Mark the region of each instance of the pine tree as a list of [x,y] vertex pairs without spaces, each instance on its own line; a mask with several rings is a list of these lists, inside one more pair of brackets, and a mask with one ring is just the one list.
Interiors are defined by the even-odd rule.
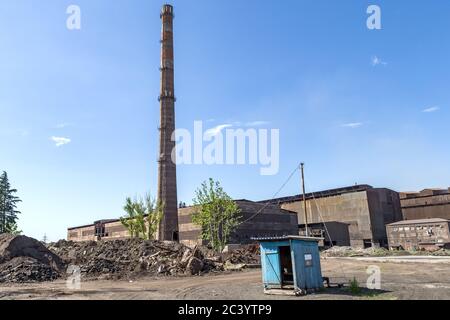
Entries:
[[18,191],[15,189],[11,189],[7,173],[4,171],[0,177],[0,234],[6,233],[19,234],[17,223],[19,211],[17,209],[17,204],[22,201],[18,197],[14,195]]

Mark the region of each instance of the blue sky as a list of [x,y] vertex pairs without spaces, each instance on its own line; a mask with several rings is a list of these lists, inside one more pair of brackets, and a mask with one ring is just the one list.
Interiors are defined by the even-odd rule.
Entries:
[[[274,176],[260,176],[258,166],[181,166],[178,170],[179,199],[190,203],[199,184],[210,176],[219,180],[232,197],[256,200],[270,198],[301,160],[307,163],[307,189],[311,191],[362,183],[404,191],[450,186],[450,151],[447,146],[450,98],[448,86],[450,68],[449,1],[330,1],[320,0],[310,1],[226,0],[173,1],[175,8],[177,127],[191,129],[195,120],[205,120],[212,127],[235,122],[267,122],[266,128],[280,128],[280,173]],[[156,194],[159,107],[157,99],[159,88],[160,23],[159,12],[163,1],[149,0],[110,1],[102,0],[3,0],[0,4],[0,170],[7,170],[22,199],[20,227],[28,235],[41,239],[44,233],[52,240],[66,237],[66,227],[90,223],[97,219],[120,217],[125,197],[150,191]],[[82,30],[70,32],[66,27],[66,8],[73,3],[82,9]],[[366,26],[368,4],[378,4],[382,10],[382,30],[369,31]],[[299,177],[295,177],[280,195],[300,193]],[[51,137],[70,138],[70,143],[57,147]]]

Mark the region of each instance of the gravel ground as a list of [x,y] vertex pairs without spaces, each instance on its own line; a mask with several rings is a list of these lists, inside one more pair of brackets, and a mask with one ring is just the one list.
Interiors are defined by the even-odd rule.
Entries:
[[439,263],[419,262],[412,260],[407,262],[378,260],[364,261],[360,259],[348,258],[330,258],[322,260],[323,275],[331,278],[332,283],[346,283],[355,277],[361,285],[365,284],[368,276],[365,272],[369,266],[375,265],[381,268],[382,284],[382,291],[374,292],[363,291],[362,295],[354,296],[346,289],[328,289],[321,293],[300,298],[292,297],[268,296],[263,294],[261,279],[261,271],[257,269],[214,276],[171,278],[145,278],[134,282],[124,281],[104,281],[82,282],[80,290],[68,290],[65,282],[60,280],[48,283],[32,284],[6,284],[0,285],[0,299],[5,299],[106,300],[150,300],[154,299],[167,300],[182,299],[205,300],[217,299],[260,300],[282,299],[305,300],[338,300],[361,299],[411,300],[428,299],[450,299],[450,262],[441,259]]

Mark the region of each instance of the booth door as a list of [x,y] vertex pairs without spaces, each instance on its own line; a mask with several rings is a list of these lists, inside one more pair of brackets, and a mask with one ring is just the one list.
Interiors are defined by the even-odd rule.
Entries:
[[280,254],[279,247],[271,246],[262,246],[262,257],[263,279],[264,283],[267,288],[281,288],[282,284],[281,269],[280,258]]

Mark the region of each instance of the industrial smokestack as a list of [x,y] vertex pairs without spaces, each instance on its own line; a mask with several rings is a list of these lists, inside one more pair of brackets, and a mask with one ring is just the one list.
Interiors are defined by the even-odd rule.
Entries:
[[164,241],[179,241],[178,232],[178,214],[177,191],[176,165],[172,160],[172,151],[175,147],[175,143],[171,138],[175,128],[175,105],[174,80],[173,21],[174,17],[172,5],[164,5],[161,11],[162,26],[161,47],[161,90],[159,98],[160,104],[160,150],[158,172],[158,199],[164,206],[163,213],[163,217],[158,230],[158,239]]

